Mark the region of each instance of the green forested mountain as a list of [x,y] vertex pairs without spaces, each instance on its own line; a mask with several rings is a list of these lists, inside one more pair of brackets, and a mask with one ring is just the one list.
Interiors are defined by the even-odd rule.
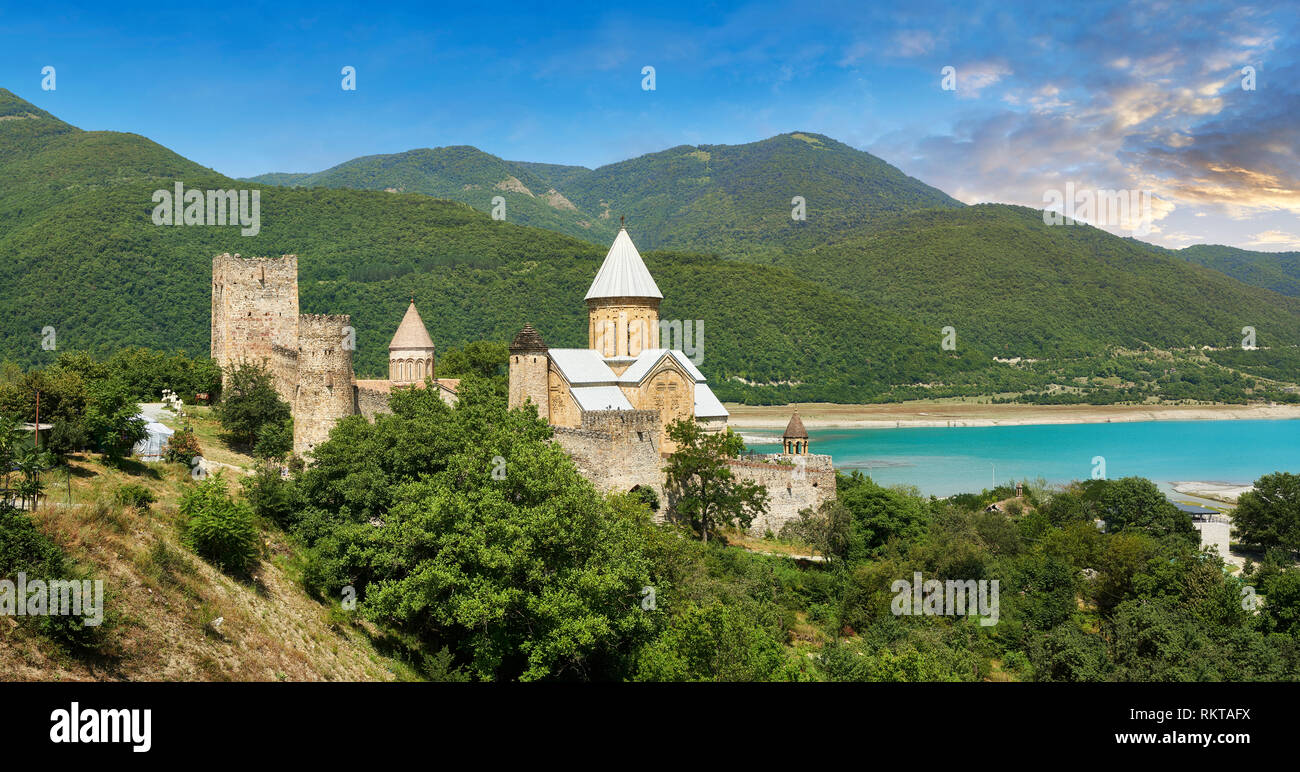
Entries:
[[[742,145],[681,146],[601,167],[568,183],[569,197],[587,210],[627,216],[644,248],[674,248],[717,253],[725,257],[750,257],[766,253],[789,253],[820,242],[845,229],[860,228],[886,216],[930,208],[956,208],[962,205],[940,191],[908,176],[877,157],[818,134],[796,132]],[[796,221],[791,216],[796,195],[806,201],[806,220]]]
[[[1300,337],[1300,302],[1171,257],[1161,251],[1084,226],[1046,228],[1037,212],[1006,206],[950,207],[908,212],[939,193],[898,175],[899,199],[845,204],[842,231],[805,231],[759,255],[747,250],[738,260],[697,254],[718,244],[700,242],[694,252],[647,249],[655,241],[633,213],[629,226],[664,294],[663,319],[704,320],[703,367],[723,398],[753,401],[855,401],[1048,390],[1052,384],[1086,384],[1108,367],[1107,400],[1157,397],[1245,399],[1258,392],[1233,369],[1288,384],[1296,382],[1294,349],[1276,349],[1267,363],[1228,357],[1180,361],[1178,377],[1146,358],[1117,369],[1106,363],[1117,348],[1236,345],[1244,325],[1257,327],[1260,346],[1295,345]],[[547,229],[496,221],[471,206],[415,193],[275,186],[234,181],[134,134],[81,131],[0,89],[0,300],[0,357],[29,366],[53,361],[58,351],[82,349],[102,353],[130,344],[205,355],[209,341],[210,269],[213,254],[299,255],[302,312],[351,314],[358,331],[357,370],[363,376],[383,373],[387,344],[408,299],[413,295],[436,343],[441,349],[483,339],[505,341],[529,321],[555,346],[585,343],[584,295],[606,247]],[[178,182],[188,189],[251,188],[261,191],[261,231],[245,238],[236,226],[161,226],[152,224],[153,192]],[[760,145],[769,159],[839,158],[842,146],[820,138],[788,135],[744,148],[700,151],[686,161],[657,153],[650,167],[692,171],[707,153],[715,178],[737,180],[748,163],[763,180],[781,166],[746,160]],[[736,196],[728,238],[757,239],[778,225],[752,216],[760,195]],[[515,179],[549,187],[589,176],[575,167],[514,163]],[[654,170],[626,185],[681,190],[692,184]],[[1014,366],[993,363],[994,355],[1084,358]],[[957,328],[957,351],[940,348],[942,326]],[[845,180],[845,166],[832,164],[835,174],[808,173],[806,179]],[[1145,392],[1122,392],[1122,382],[1153,383],[1170,380]],[[41,348],[47,326],[56,330],[57,351]],[[809,227],[816,227],[816,195],[809,195]],[[870,214],[855,226],[849,210]],[[789,180],[804,179],[790,166]]]
[[[25,117],[0,122],[0,180],[0,248],[8,258],[0,264],[0,357],[31,365],[53,361],[58,351],[80,349],[104,352],[125,345],[208,352],[211,256],[223,252],[257,255],[299,254],[302,312],[351,314],[358,331],[357,370],[363,374],[383,372],[387,345],[407,300],[413,295],[439,347],[480,339],[507,340],[528,320],[556,346],[585,344],[585,293],[605,248],[552,232],[493,220],[468,206],[420,195],[349,190],[280,188],[237,182],[183,159],[140,136],[75,129],[3,92],[5,114]],[[793,381],[796,395],[829,399],[836,388],[845,400],[883,394],[894,384],[989,378],[989,357],[973,346],[959,354],[940,351],[930,331],[885,309],[874,308],[780,269],[682,254],[648,255],[647,260],[665,293],[664,318],[704,319],[703,365],[721,388],[732,376],[756,382]],[[237,226],[161,226],[151,223],[153,190],[170,189],[178,179],[188,188],[253,187],[262,191],[260,234],[243,238]],[[42,329],[55,328],[57,351],[42,349]],[[729,394],[740,396],[742,382],[733,380]]]
[[1172,252],[1178,257],[1216,270],[1247,284],[1264,288],[1293,297],[1300,297],[1300,252],[1260,252],[1219,245],[1196,245]]
[[871,232],[829,242],[777,260],[801,275],[871,304],[885,305],[932,327],[954,325],[960,341],[981,346],[1001,356],[1073,356],[1096,353],[1111,348],[1169,348],[1206,345],[1221,347],[1240,345],[1244,325],[1256,327],[1260,346],[1300,344],[1300,301],[1247,285],[1213,271],[1173,258],[1162,250],[1085,225],[1046,226],[1039,210],[992,204],[908,214],[877,225]]
[[466,145],[431,149],[426,148],[393,154],[361,157],[317,173],[270,173],[251,178],[252,182],[283,186],[341,188],[423,194],[465,203],[483,212],[491,212],[493,199],[499,196],[505,200],[505,220],[540,227],[599,243],[610,241],[617,230],[608,218],[603,220],[577,207],[560,192],[556,180],[567,179],[565,170],[586,169],[538,164],[515,164]]
[[[400,190],[425,193],[468,203],[485,212],[503,180],[517,181],[530,192],[507,195],[510,221],[539,226],[603,243],[611,239],[619,217],[626,217],[643,249],[669,248],[739,257],[786,252],[819,243],[835,232],[868,226],[881,217],[933,207],[949,208],[962,206],[946,194],[906,175],[881,159],[821,135],[797,132],[743,145],[681,146],[590,170],[583,167],[506,161],[466,146],[359,158],[317,174],[267,174],[252,179],[266,184]],[[798,222],[791,216],[796,195],[806,201],[806,219]],[[552,190],[564,199],[542,195]]]

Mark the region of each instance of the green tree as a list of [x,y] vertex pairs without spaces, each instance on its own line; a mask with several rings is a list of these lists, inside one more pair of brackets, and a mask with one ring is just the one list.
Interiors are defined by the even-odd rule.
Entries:
[[693,419],[674,421],[668,428],[668,436],[676,445],[676,449],[669,457],[665,469],[670,511],[680,521],[689,523],[700,531],[702,541],[707,542],[710,530],[733,524],[746,529],[758,515],[767,510],[768,492],[762,485],[735,478],[727,460],[737,457],[744,448],[743,440],[729,428],[723,432],[705,433]]
[[186,526],[186,539],[194,551],[223,570],[235,575],[245,575],[258,557],[258,537],[251,508],[245,502],[232,499],[228,492],[222,474],[218,472],[188,489],[180,500],[179,509]]
[[856,470],[847,476],[837,472],[837,499],[851,513],[853,530],[850,551],[853,558],[858,560],[877,555],[889,540],[896,537],[913,542],[925,532],[929,518],[925,503],[920,498],[882,487]]
[[787,538],[793,537],[807,544],[824,557],[828,563],[841,560],[847,556],[851,542],[852,530],[852,515],[848,508],[836,500],[825,501],[816,511],[810,508],[802,510],[798,519],[789,521],[783,526],[780,535]]
[[107,460],[114,461],[128,456],[135,444],[147,438],[146,422],[140,417],[138,404],[121,382],[114,380],[103,380],[90,383],[87,388],[87,404],[83,424],[90,439]]
[[465,345],[463,349],[446,349],[437,363],[436,374],[439,378],[459,378],[468,375],[477,375],[481,377],[493,377],[501,375],[509,360],[509,353],[506,344],[496,341],[473,341]]
[[312,547],[307,579],[320,594],[336,598],[346,586],[356,591],[361,612],[371,619],[417,638],[429,652],[447,647],[460,665],[482,680],[623,678],[632,649],[652,636],[655,615],[642,606],[645,588],[661,586],[649,549],[658,541],[646,507],[634,496],[602,497],[579,473],[563,450],[548,440],[552,430],[531,411],[511,409],[483,379],[469,379],[454,409],[428,389],[397,390],[392,401],[393,414],[381,416],[372,424],[359,417],[346,418],[314,452],[315,463],[297,481],[304,511],[294,530]]
[[252,448],[267,429],[278,432],[285,423],[291,424],[291,410],[289,405],[281,399],[274,386],[272,376],[262,367],[252,364],[236,364],[229,371],[229,380],[220,403],[214,408],[217,417],[234,442],[246,448]]
[[1242,494],[1239,498],[1237,507],[1233,514],[1233,533],[1242,543],[1264,549],[1275,547],[1291,551],[1300,551],[1300,474],[1277,472],[1265,475],[1255,481],[1253,489]]
[[1128,477],[1117,480],[1090,480],[1084,483],[1085,499],[1093,503],[1098,516],[1105,520],[1108,533],[1116,533],[1130,529],[1137,529],[1156,537],[1175,536],[1185,541],[1196,542],[1199,536],[1189,516],[1170,503],[1153,482],[1144,478]]

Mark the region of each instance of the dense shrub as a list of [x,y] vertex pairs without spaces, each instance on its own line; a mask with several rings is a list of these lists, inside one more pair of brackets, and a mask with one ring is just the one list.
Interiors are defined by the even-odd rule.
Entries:
[[223,476],[219,473],[199,483],[185,493],[180,502],[180,512],[184,518],[187,543],[201,556],[213,563],[222,570],[238,575],[247,573],[258,556],[258,537],[251,508],[245,502],[233,500],[228,493]]
[[126,484],[119,487],[114,494],[114,499],[117,504],[140,510],[145,510],[153,503],[157,501],[155,494],[147,488],[138,484]]
[[181,463],[187,466],[191,466],[195,458],[201,456],[202,450],[197,437],[191,428],[181,428],[170,437],[164,452],[164,459],[169,462],[176,463]]

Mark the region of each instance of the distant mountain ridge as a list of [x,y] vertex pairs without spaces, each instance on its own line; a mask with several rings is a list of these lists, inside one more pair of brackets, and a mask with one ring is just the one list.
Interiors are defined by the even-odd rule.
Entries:
[[[469,146],[449,147],[359,158],[314,174],[270,173],[248,179],[259,183],[305,187],[314,186],[424,193],[467,203],[489,213],[493,196],[500,195],[507,199],[506,219],[606,244],[612,238],[620,218],[626,217],[643,249],[673,249],[715,253],[732,258],[784,252],[814,244],[828,232],[865,227],[880,219],[928,208],[960,208],[962,204],[872,155],[819,134],[794,132],[747,144],[680,146],[590,170],[584,167],[507,161]],[[806,219],[795,219],[796,198],[803,200]]]
[[250,182],[291,187],[320,187],[424,194],[464,203],[484,212],[493,213],[495,198],[504,199],[504,214],[507,221],[544,228],[594,242],[610,241],[617,229],[612,223],[579,209],[542,176],[563,175],[563,167],[512,163],[467,145],[435,148],[420,148],[399,153],[359,157],[317,173],[271,173],[248,178]]
[[1211,268],[1250,285],[1261,287],[1292,297],[1300,297],[1300,252],[1260,252],[1219,245],[1194,245],[1173,252],[1178,257]]

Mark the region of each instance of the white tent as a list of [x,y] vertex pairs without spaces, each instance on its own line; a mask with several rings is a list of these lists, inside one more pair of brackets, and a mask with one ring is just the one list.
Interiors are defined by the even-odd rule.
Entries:
[[174,434],[173,430],[161,423],[150,421],[146,423],[147,437],[135,445],[132,453],[145,461],[162,461],[163,452],[170,438]]

